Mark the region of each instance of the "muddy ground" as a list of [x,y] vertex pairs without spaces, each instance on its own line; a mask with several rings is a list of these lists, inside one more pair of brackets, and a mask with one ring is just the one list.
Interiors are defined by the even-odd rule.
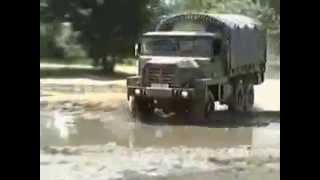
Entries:
[[175,116],[167,117],[160,113],[137,122],[131,118],[127,110],[125,90],[124,72],[135,73],[135,68],[118,66],[116,76],[102,76],[90,67],[78,66],[66,66],[47,64],[43,64],[39,67],[41,71],[40,88],[40,171],[42,180],[57,180],[126,179],[146,180],[151,179],[179,180],[240,179],[280,179],[280,82],[279,67],[270,65],[267,70],[267,79],[264,84],[255,87],[256,94],[255,109],[249,113],[229,113],[224,106],[218,106],[216,112],[211,114],[209,123],[205,124],[195,123],[190,125],[184,116]]

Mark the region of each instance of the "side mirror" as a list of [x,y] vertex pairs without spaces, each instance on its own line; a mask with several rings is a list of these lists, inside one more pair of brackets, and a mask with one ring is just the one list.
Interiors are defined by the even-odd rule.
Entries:
[[140,54],[141,48],[141,44],[140,43],[136,43],[135,46],[135,57],[138,57]]

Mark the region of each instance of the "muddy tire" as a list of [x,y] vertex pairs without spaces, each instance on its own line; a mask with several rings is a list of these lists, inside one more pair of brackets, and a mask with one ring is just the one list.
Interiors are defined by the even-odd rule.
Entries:
[[243,85],[242,81],[238,81],[235,85],[234,92],[231,102],[228,106],[228,108],[230,111],[243,112],[245,107],[246,96],[245,93],[245,89]]
[[194,122],[201,122],[205,123],[208,122],[208,118],[209,114],[215,110],[214,97],[210,90],[208,90],[208,96],[205,101],[197,100],[195,100],[192,104],[190,109],[191,115],[191,121]]
[[135,97],[134,96],[130,96],[128,102],[128,108],[130,113],[132,117],[132,118],[136,118],[138,113],[137,102]]
[[253,107],[254,103],[254,89],[252,84],[249,84],[245,86],[245,98],[244,111],[251,111]]
[[128,104],[130,113],[133,119],[134,118],[139,118],[151,115],[153,112],[153,107],[151,107],[149,102],[145,100],[139,99],[133,96],[130,96],[129,99]]
[[208,101],[206,101],[205,108],[205,114],[204,114],[207,119],[210,113],[215,111],[215,99],[211,91],[207,92],[209,93],[208,96]]

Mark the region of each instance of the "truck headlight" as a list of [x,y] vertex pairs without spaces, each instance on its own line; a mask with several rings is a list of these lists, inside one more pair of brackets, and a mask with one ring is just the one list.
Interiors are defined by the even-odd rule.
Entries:
[[187,98],[189,94],[187,91],[183,90],[182,92],[181,90],[181,95],[183,98]]
[[139,89],[135,89],[134,91],[135,95],[140,95],[141,94],[141,90]]

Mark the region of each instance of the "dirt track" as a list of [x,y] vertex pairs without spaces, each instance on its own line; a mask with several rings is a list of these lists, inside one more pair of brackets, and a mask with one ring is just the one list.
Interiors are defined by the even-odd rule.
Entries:
[[45,180],[54,179],[140,179],[211,179],[215,177],[219,179],[280,179],[280,91],[280,80],[274,77],[266,81],[263,85],[255,87],[256,95],[255,111],[247,114],[231,114],[225,111],[223,106],[218,107],[218,111],[210,116],[210,124],[189,124],[184,121],[183,117],[165,118],[155,115],[151,121],[132,122],[126,110],[125,82],[120,79],[109,79],[108,81],[90,77],[77,79],[73,78],[52,78],[40,79],[41,86],[40,103],[40,163],[41,179]]

